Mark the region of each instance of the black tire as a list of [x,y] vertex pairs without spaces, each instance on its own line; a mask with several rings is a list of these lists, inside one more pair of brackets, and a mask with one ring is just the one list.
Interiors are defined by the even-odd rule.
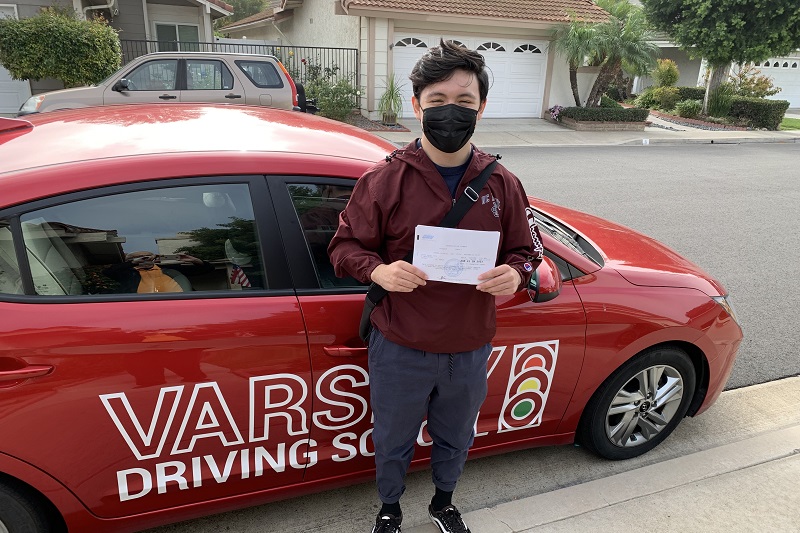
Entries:
[[[645,351],[630,360],[612,374],[597,390],[587,405],[578,428],[577,440],[599,456],[614,460],[630,459],[648,452],[668,437],[685,415],[695,393],[696,373],[691,360],[685,352],[673,347],[656,347]],[[650,381],[658,380],[655,387],[648,385]],[[612,413],[612,401],[615,408]]]
[[34,492],[26,486],[18,483],[8,483],[0,480],[0,532],[17,533],[47,533],[54,530],[53,529],[46,513],[42,511],[46,506],[38,502]]

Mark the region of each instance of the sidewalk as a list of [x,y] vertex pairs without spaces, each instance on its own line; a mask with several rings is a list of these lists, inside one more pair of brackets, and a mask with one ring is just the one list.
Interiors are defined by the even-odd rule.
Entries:
[[[548,146],[603,146],[671,144],[694,144],[698,143],[721,144],[756,143],[800,143],[800,130],[780,131],[712,131],[669,123],[651,115],[649,119],[653,124],[642,131],[620,132],[578,132],[542,119],[481,119],[471,140],[477,146],[483,148],[501,147]],[[398,121],[411,132],[371,132],[399,146],[404,146],[421,135],[421,125],[413,118]],[[788,113],[784,116],[791,118],[800,118],[800,114]]]
[[[649,533],[696,532],[712,533],[767,532],[800,532],[800,491],[796,488],[800,475],[800,411],[796,407],[800,394],[800,376],[723,393],[718,402],[739,402],[750,412],[740,418],[746,425],[755,405],[764,407],[756,423],[762,431],[741,440],[585,483],[495,506],[465,513],[464,518],[474,533],[532,533],[645,531]],[[436,533],[436,529],[431,523],[404,529],[405,533]],[[772,410],[777,405],[791,406],[791,413]]]

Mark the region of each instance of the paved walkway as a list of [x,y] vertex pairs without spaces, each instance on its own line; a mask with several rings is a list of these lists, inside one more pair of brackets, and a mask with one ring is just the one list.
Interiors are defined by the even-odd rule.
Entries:
[[[657,126],[646,127],[644,131],[628,132],[578,132],[542,119],[480,119],[472,141],[481,148],[522,146],[580,146],[678,144],[701,143],[731,144],[756,142],[761,143],[800,143],[800,130],[786,131],[712,131],[669,123],[651,115],[650,120]],[[419,123],[414,118],[399,120],[411,132],[372,132],[401,147],[421,135],[421,129]],[[794,112],[785,116],[792,118],[800,118],[800,110],[792,110]]]
[[[800,491],[796,488],[800,475],[800,410],[795,408],[800,395],[800,376],[751,387],[724,392],[718,401],[736,413],[737,406],[742,409],[740,422],[758,424],[758,431],[737,441],[593,481],[487,508],[465,513],[464,518],[474,533],[598,533],[641,530],[650,533],[728,533],[755,532],[800,533]],[[405,533],[436,533],[436,529],[431,523],[403,529]],[[770,406],[794,406],[791,412],[777,411],[770,416]],[[754,417],[753,410],[763,405],[761,413]],[[716,416],[713,408],[701,417]]]

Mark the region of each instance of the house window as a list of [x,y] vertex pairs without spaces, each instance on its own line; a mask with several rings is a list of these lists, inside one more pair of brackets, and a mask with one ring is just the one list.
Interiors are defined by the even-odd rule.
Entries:
[[515,49],[514,52],[524,53],[527,52],[538,54],[542,53],[540,49],[534,45],[530,44],[523,44]]
[[776,68],[780,66],[779,62],[775,61],[777,62],[774,62],[773,67],[777,67]]
[[156,35],[159,51],[200,51],[199,42],[199,27],[195,25],[188,25],[155,23]]
[[449,40],[449,41],[458,46],[465,48],[467,48],[465,44],[457,40],[453,39],[454,40]]
[[798,63],[796,62],[794,62],[791,67],[792,68],[798,68]]
[[495,42],[487,42],[478,46],[477,49],[479,51],[495,51],[504,52],[505,50],[503,46]]
[[768,60],[764,62],[763,67],[770,67],[771,65],[770,66],[770,61]]
[[788,62],[784,62],[783,64],[783,68],[789,68],[789,64]]
[[411,37],[412,38],[406,38],[396,42],[394,46],[401,47],[417,47],[426,48],[428,47],[426,43],[419,39]]

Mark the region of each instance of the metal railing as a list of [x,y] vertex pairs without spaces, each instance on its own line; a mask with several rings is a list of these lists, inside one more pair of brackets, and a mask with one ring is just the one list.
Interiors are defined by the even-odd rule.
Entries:
[[309,76],[313,76],[315,69],[330,69],[331,75],[334,79],[349,79],[355,88],[359,83],[359,65],[358,50],[353,48],[336,48],[233,43],[133,40],[121,40],[123,56],[123,65],[144,54],[162,51],[186,51],[270,55],[277,57],[284,65],[296,81],[305,83]]

